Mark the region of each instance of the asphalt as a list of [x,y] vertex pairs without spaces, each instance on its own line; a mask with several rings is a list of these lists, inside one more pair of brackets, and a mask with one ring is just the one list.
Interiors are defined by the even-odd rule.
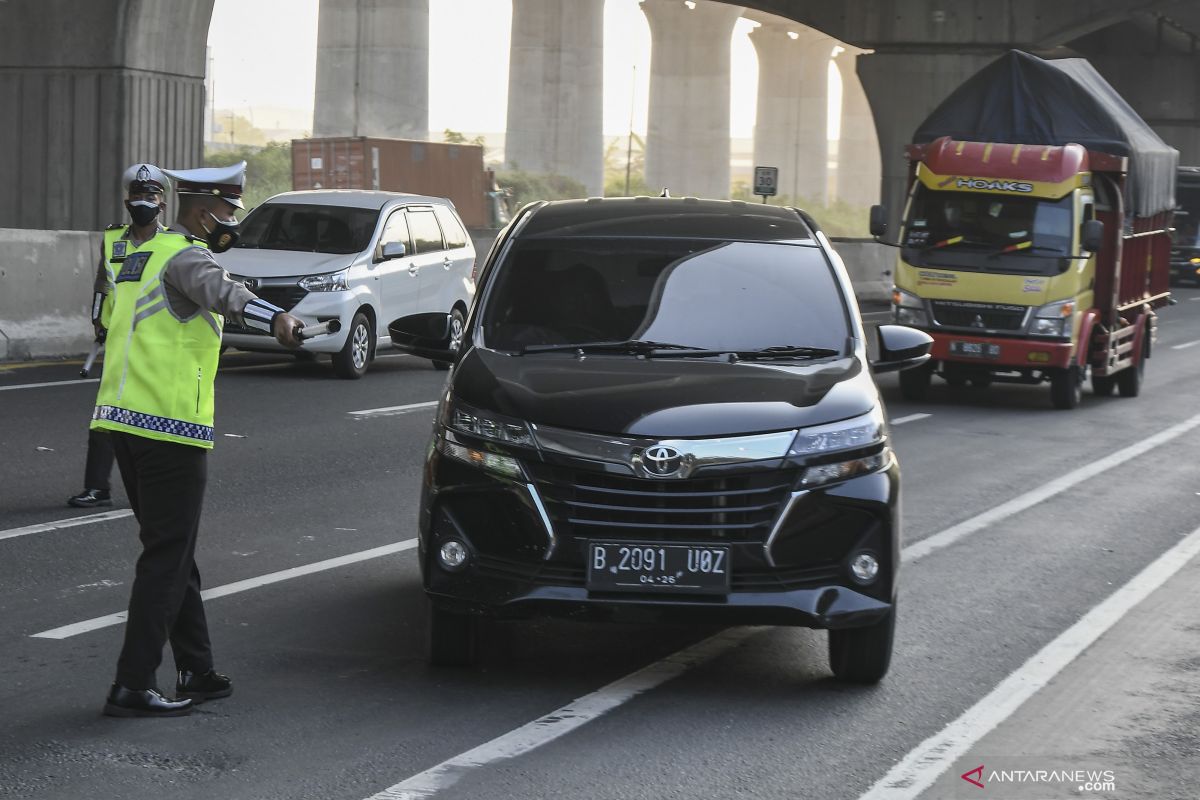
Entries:
[[[57,640],[31,635],[123,610],[137,552],[136,529],[129,517],[3,539],[4,531],[95,513],[68,509],[62,501],[81,487],[87,420],[96,384],[75,384],[77,364],[0,366],[0,797],[365,798],[509,732],[715,633],[715,629],[538,622],[503,626],[492,633],[487,659],[475,670],[434,669],[425,664],[425,609],[412,550],[374,557],[209,600],[207,606],[219,667],[235,678],[236,694],[180,720],[116,721],[99,714],[121,639],[119,624]],[[893,672],[877,688],[849,688],[833,683],[826,666],[824,633],[789,629],[750,630],[743,643],[522,756],[460,771],[438,798],[859,798],[904,756],[973,706],[1034,655],[1200,525],[1195,459],[1199,425],[904,566]],[[218,427],[198,557],[206,587],[220,586],[412,539],[423,456],[433,409],[364,418],[348,412],[436,401],[446,376],[414,357],[383,357],[361,382],[340,381],[325,364],[229,352],[218,380]],[[1179,304],[1165,311],[1141,398],[1092,398],[1070,413],[1050,409],[1048,387],[935,388],[920,405],[902,401],[894,375],[880,378],[892,419],[928,414],[893,428],[904,480],[903,531],[910,546],[1200,414],[1200,290],[1181,289]],[[1190,599],[1197,574],[1194,562],[1164,584],[952,765],[921,798],[972,797],[959,774],[981,763],[1111,764],[1117,790],[1084,794],[1065,786],[1008,786],[1003,797],[1197,797],[1181,776],[1200,774],[1193,729],[1200,712],[1200,645]]]

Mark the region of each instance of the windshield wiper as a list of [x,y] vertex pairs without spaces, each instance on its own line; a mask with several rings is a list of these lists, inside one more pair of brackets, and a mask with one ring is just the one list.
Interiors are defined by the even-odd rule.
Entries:
[[599,341],[564,344],[540,344],[528,345],[522,348],[521,353],[561,352],[559,351],[625,352],[637,354],[647,354],[657,350],[701,351],[693,346],[678,344],[635,339],[627,340]]
[[998,250],[988,254],[989,259],[996,258],[1002,255],[1009,253],[1031,251],[1048,251],[1056,255],[1050,257],[1066,258],[1071,257],[1058,248],[1048,246],[1032,244],[1034,243],[1027,241],[1005,246]]
[[818,359],[837,355],[841,352],[835,349],[788,345],[780,345],[750,350],[718,349],[690,349],[682,351],[653,351],[645,354],[649,358],[678,358],[727,356],[735,360],[801,359]]
[[986,246],[991,243],[965,238],[967,237],[961,235],[948,238],[944,240],[917,248],[919,252],[925,252],[950,246],[960,244],[965,244],[981,246]]

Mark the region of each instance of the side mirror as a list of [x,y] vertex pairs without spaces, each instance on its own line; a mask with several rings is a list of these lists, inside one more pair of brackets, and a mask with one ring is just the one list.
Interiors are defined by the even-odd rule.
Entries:
[[451,314],[434,312],[413,315],[397,319],[388,325],[389,334],[394,346],[399,350],[420,357],[440,361],[455,361],[458,352],[451,348]]
[[902,370],[921,365],[929,360],[933,341],[929,335],[917,329],[899,325],[880,325],[878,329],[879,359],[871,365],[873,373],[883,373]]
[[1081,228],[1081,245],[1084,250],[1093,253],[1098,252],[1102,246],[1104,233],[1104,223],[1099,220],[1092,219],[1084,222]]
[[402,242],[389,242],[382,245],[382,260],[389,260],[397,258],[403,258],[406,254],[406,245]]
[[886,208],[882,205],[874,205],[870,208],[869,225],[869,230],[872,236],[877,237],[882,237],[886,235],[888,226]]

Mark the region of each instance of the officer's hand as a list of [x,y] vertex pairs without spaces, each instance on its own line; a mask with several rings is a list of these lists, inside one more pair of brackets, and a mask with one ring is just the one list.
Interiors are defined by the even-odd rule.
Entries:
[[296,329],[303,326],[302,321],[290,314],[284,312],[276,315],[273,322],[273,334],[277,341],[284,346],[293,349],[299,348],[301,343],[296,334]]
[[107,331],[105,327],[97,320],[93,321],[93,325],[95,336],[95,341],[101,343],[105,342]]

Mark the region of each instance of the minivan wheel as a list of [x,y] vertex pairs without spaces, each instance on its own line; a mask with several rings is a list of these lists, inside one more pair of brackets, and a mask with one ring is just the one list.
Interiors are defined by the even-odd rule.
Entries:
[[431,605],[429,616],[429,662],[435,666],[470,666],[477,662],[479,652],[480,627],[478,619],[471,615],[453,612]]
[[[454,308],[451,313],[450,318],[450,349],[457,353],[462,343],[465,326],[465,318],[462,312],[459,308]],[[435,360],[433,363],[434,368],[438,370],[448,370],[452,363],[448,361],[439,361]]]
[[830,666],[835,677],[842,682],[862,684],[873,684],[881,680],[888,673],[893,646],[896,611],[894,605],[885,618],[867,627],[828,630],[828,647]]
[[932,369],[929,364],[926,364],[904,370],[899,373],[899,382],[902,397],[906,400],[917,402],[925,400],[931,383]]
[[360,311],[353,318],[346,341],[342,349],[333,355],[332,361],[335,372],[339,377],[346,379],[359,379],[366,373],[371,357],[371,346],[372,332],[368,317]]

